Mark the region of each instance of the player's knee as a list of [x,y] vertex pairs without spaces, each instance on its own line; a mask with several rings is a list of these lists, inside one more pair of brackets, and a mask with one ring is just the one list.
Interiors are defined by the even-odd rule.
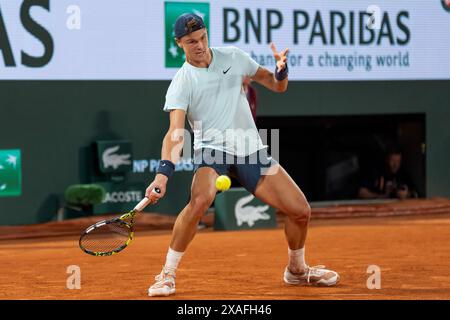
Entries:
[[199,195],[191,198],[189,205],[190,209],[190,214],[194,217],[200,219],[212,203],[213,199],[205,195]]
[[299,223],[306,223],[309,221],[311,214],[311,209],[308,203],[300,202],[289,210],[287,210],[290,218]]

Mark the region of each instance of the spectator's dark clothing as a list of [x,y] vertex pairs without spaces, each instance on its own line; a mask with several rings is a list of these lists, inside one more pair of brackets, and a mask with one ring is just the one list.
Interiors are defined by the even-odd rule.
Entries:
[[414,188],[410,178],[405,172],[401,170],[395,174],[393,174],[384,170],[384,171],[376,173],[367,178],[363,180],[361,186],[366,188],[372,192],[380,194],[385,194],[386,190],[386,186],[390,181],[393,187],[393,191],[389,195],[390,198],[397,198],[396,192],[404,186],[406,185],[409,191],[413,192]]

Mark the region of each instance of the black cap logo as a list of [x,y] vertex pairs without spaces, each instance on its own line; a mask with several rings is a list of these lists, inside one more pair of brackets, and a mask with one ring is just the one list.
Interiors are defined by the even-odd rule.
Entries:
[[199,29],[200,28],[197,28],[198,23],[197,22],[194,17],[189,21],[188,21],[186,25],[188,33],[190,33]]

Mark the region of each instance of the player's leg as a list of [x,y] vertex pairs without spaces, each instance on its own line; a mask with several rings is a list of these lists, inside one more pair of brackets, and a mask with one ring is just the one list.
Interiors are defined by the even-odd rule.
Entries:
[[149,288],[148,292],[149,296],[167,296],[175,293],[175,276],[178,265],[187,247],[194,237],[200,220],[213,201],[216,193],[215,185],[215,181],[218,175],[214,169],[210,167],[200,167],[196,172],[192,181],[190,201],[181,212],[177,218],[173,229],[171,242],[168,251],[165,264],[162,271],[155,279],[155,283]]
[[173,230],[170,247],[174,250],[180,252],[184,252],[196,233],[198,224],[201,219],[214,200],[216,193],[215,182],[218,176],[218,175],[214,169],[210,167],[200,167],[196,172],[194,176],[191,188],[191,197],[189,202],[177,217]]
[[[255,196],[266,203],[286,214],[285,229],[285,234],[290,250],[295,251],[304,248],[307,234],[307,230],[311,211],[305,196],[301,190],[280,164],[276,164],[269,169],[273,174],[262,175],[259,180],[255,190]],[[291,265],[297,271],[301,271],[307,266],[299,265]]]
[[322,286],[332,286],[337,284],[339,280],[339,276],[336,272],[326,269],[322,266],[315,267],[311,267],[306,264],[304,256],[305,248],[304,248],[311,211],[308,203],[302,191],[281,165],[275,163],[268,171],[274,174],[263,175],[258,182],[254,194],[258,198],[287,215],[285,226],[285,233],[288,244],[289,261],[284,274],[284,282],[291,284],[310,284]]

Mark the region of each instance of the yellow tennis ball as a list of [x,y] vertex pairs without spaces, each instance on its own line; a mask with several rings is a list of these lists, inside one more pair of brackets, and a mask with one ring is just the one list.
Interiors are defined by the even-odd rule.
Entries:
[[220,191],[225,191],[229,189],[231,185],[231,181],[229,177],[225,175],[220,175],[216,180],[216,184],[215,182],[216,188]]

